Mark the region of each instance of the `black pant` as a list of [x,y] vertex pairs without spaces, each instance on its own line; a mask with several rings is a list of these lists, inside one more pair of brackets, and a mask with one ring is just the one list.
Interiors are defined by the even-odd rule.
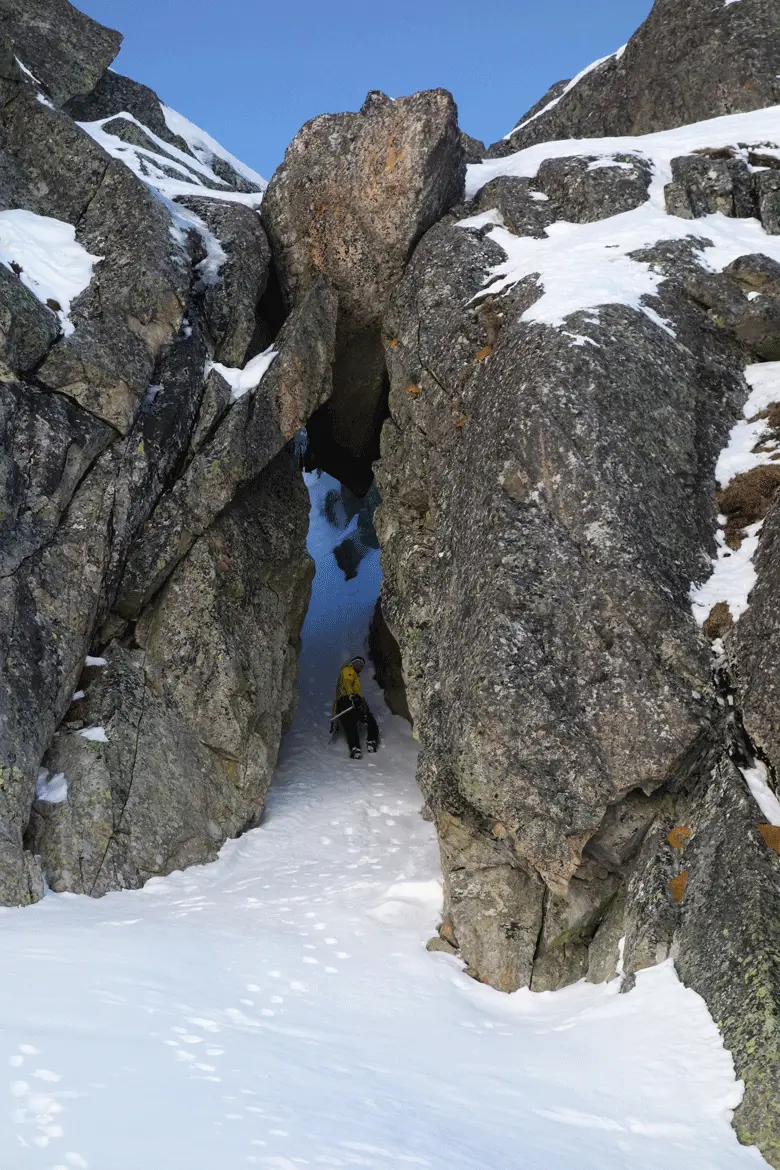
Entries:
[[360,748],[360,742],[358,726],[359,722],[365,722],[367,742],[373,742],[376,747],[379,742],[379,735],[377,723],[365,701],[359,700],[354,704],[351,696],[345,696],[337,700],[336,707],[337,725],[341,725],[345,733],[350,751],[355,748]]

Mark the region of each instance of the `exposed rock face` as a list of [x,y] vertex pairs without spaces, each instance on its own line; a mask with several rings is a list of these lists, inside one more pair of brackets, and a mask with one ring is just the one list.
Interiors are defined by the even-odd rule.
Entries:
[[643,315],[617,306],[605,310],[587,332],[596,345],[571,345],[571,335],[520,322],[513,296],[490,308],[504,319],[487,360],[484,314],[466,306],[481,287],[496,245],[443,224],[429,233],[415,254],[387,317],[393,425],[385,427],[379,483],[383,499],[378,528],[384,551],[386,613],[401,645],[413,714],[422,742],[420,781],[435,811],[460,816],[481,836],[501,825],[500,852],[542,875],[553,893],[564,895],[610,805],[635,788],[651,794],[679,768],[710,725],[708,653],[690,618],[687,594],[713,527],[712,469],[744,391],[737,348],[707,331],[704,320],[671,291],[667,309],[682,326],[675,342]]
[[520,121],[509,137],[491,147],[491,155],[507,154],[538,142],[560,139],[642,134],[684,125],[712,117],[767,107],[780,102],[780,12],[773,0],[754,0],[726,5],[719,0],[656,0],[650,15],[621,52],[600,63],[566,92],[566,84],[560,81]]
[[376,680],[384,692],[386,703],[393,714],[412,721],[407,699],[402,660],[398,645],[384,618],[380,599],[377,604],[370,626],[368,648],[374,667]]
[[263,203],[263,221],[270,238],[283,296],[288,305],[296,305],[322,274],[331,281],[339,296],[339,318],[333,400],[311,437],[325,448],[332,441],[358,459],[369,460],[375,455],[378,431],[384,412],[385,371],[379,330],[389,296],[419,238],[461,197],[464,175],[464,155],[459,136],[456,106],[447,91],[436,90],[393,101],[379,93],[369,94],[360,113],[319,116],[304,126],[286,152],[284,162],[273,177]]
[[[554,327],[532,318],[546,278],[528,275],[502,296],[484,294],[490,273],[506,262],[502,231],[489,238],[492,208],[515,235],[541,238],[551,222],[589,223],[631,211],[648,195],[649,175],[642,163],[614,176],[586,156],[545,162],[533,179],[503,176],[484,186],[458,227],[453,214],[428,232],[412,257],[384,319],[392,417],[383,430],[377,525],[383,552],[383,612],[400,646],[410,706],[421,745],[418,777],[437,828],[445,882],[442,947],[457,947],[474,977],[501,989],[549,990],[582,979],[614,979],[622,937],[626,975],[673,956],[683,979],[706,998],[747,1085],[736,1123],[739,1134],[780,1166],[777,946],[773,925],[780,885],[771,836],[734,760],[746,767],[759,750],[771,770],[780,763],[774,667],[777,655],[777,504],[768,493],[759,515],[742,515],[715,489],[715,463],[746,400],[745,364],[774,358],[780,269],[767,255],[743,255],[718,274],[702,267],[697,240],[660,242],[632,254],[664,277],[644,311],[613,303],[571,314]],[[728,653],[714,677],[711,649],[692,619],[690,587],[702,578],[718,510],[727,511],[735,536],[770,509],[756,565],[760,577],[747,613],[725,638]],[[692,219],[718,211],[732,218],[759,218],[761,203],[754,172],[729,154],[675,159],[669,211]],[[773,464],[761,469],[774,492],[780,474]]]
[[48,94],[59,106],[74,96],[88,93],[100,79],[119,51],[122,35],[99,24],[64,0],[3,0],[0,4],[0,25],[3,37],[10,41],[16,55],[45,88]]
[[[269,277],[270,251],[257,211],[259,187],[227,161],[171,132],[155,94],[107,70],[120,39],[60,0],[4,4],[0,61],[0,208],[24,209],[30,231],[42,215],[59,221],[93,265],[91,280],[68,308],[29,290],[24,251],[0,272],[0,687],[0,903],[17,904],[39,896],[42,880],[35,853],[54,887],[100,893],[214,855],[222,840],[257,822],[293,695],[297,640],[311,573],[305,550],[306,506],[297,472],[283,448],[330,391],[336,320],[336,296],[323,280],[308,292],[281,333],[266,381],[237,401],[213,362],[236,375],[268,329],[258,309]],[[192,175],[176,217],[147,185],[55,104],[88,122],[108,117],[108,133],[162,153],[152,134],[177,151],[178,177]],[[47,750],[47,765],[67,774],[68,798],[61,806],[38,802],[30,819],[38,769]],[[124,584],[151,548],[155,558],[143,591]],[[84,674],[85,656],[105,648],[109,666]],[[75,734],[103,726],[107,743]],[[71,707],[77,685],[87,696]]]
[[625,963],[629,972],[672,955],[682,980],[704,997],[734,1058],[737,1074],[746,1082],[745,1097],[735,1116],[736,1131],[745,1144],[757,1144],[771,1166],[780,1164],[780,1152],[777,1084],[780,1077],[780,1055],[776,1041],[780,1000],[780,859],[757,830],[761,815],[732,762],[716,752],[703,756],[696,781],[666,800],[641,853],[629,886],[629,910],[625,919]]
[[[52,889],[94,894],[143,884],[149,877],[213,858],[226,837],[234,836],[258,823],[281,739],[294,710],[298,636],[308,602],[311,565],[304,548],[309,506],[298,468],[285,451],[253,480],[246,484],[194,547],[138,622],[129,649],[114,641],[106,648],[107,667],[88,670],[97,675],[68,715],[43,763],[53,773],[65,772],[69,796],[63,804],[35,803],[28,839],[29,846],[41,859],[46,879]],[[79,734],[80,727],[104,727],[108,743],[90,741]]]

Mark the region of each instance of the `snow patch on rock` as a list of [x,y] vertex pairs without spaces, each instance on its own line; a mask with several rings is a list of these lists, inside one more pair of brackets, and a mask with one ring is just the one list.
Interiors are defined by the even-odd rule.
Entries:
[[68,782],[64,773],[57,773],[53,777],[47,769],[41,769],[37,778],[35,792],[35,798],[40,801],[53,804],[63,803],[67,800],[68,792]]
[[217,362],[207,361],[205,370],[206,378],[214,370],[231,386],[231,401],[236,401],[250,391],[256,389],[277,355],[278,351],[272,346],[252,359],[242,368],[229,367]]
[[0,262],[18,275],[23,284],[43,303],[56,313],[64,335],[69,336],[75,331],[69,316],[71,304],[90,284],[95,266],[102,258],[91,254],[77,241],[75,229],[72,225],[54,218],[40,215],[24,209],[0,211]]
[[228,151],[208,133],[171,108],[161,103],[162,113],[168,128],[175,134],[186,141],[196,157],[211,170],[213,160],[215,157],[225,162],[238,174],[248,182],[259,187],[262,192],[267,188],[267,180]]
[[[780,361],[750,365],[744,374],[752,391],[743,408],[743,419],[732,428],[729,439],[716,464],[716,478],[720,489],[726,488],[733,478],[761,466],[775,463],[772,457],[778,450],[778,445],[767,438],[771,434],[768,422],[758,416],[770,405],[780,401]],[[720,517],[716,541],[718,546],[710,576],[700,585],[692,587],[690,596],[695,619],[701,627],[717,603],[726,601],[733,620],[737,622],[748,607],[750,594],[757,581],[753,560],[758,547],[763,520],[746,527],[740,548],[731,550],[725,542],[725,517]]]
[[76,734],[81,737],[92,742],[105,743],[109,742],[105,729],[101,726],[98,726],[90,728],[86,728],[79,731]]
[[[633,255],[667,241],[690,240],[700,250],[702,266],[718,273],[741,255],[760,252],[780,262],[780,237],[768,235],[757,220],[732,219],[718,213],[691,222],[667,214],[663,189],[672,180],[671,159],[703,149],[731,147],[738,153],[746,142],[761,143],[762,152],[780,157],[780,106],[764,110],[719,118],[676,129],[643,136],[557,141],[538,144],[508,157],[469,166],[465,193],[472,199],[489,180],[505,175],[535,179],[544,160],[579,156],[591,158],[591,167],[620,165],[614,156],[634,155],[648,163],[653,174],[647,201],[635,209],[594,223],[576,224],[560,221],[548,226],[545,238],[517,237],[498,224],[488,235],[506,253],[507,260],[491,270],[482,295],[501,293],[534,274],[545,291],[525,313],[521,319],[561,327],[570,314],[609,303],[625,304],[642,312],[668,332],[673,331],[648,303],[665,277],[648,263]],[[472,217],[460,222],[460,226],[473,229],[485,225]]]

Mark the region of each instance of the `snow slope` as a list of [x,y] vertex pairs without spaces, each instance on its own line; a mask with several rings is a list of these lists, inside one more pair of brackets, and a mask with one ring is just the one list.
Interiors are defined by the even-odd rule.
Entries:
[[5,1069],[0,1116],[0,1167],[7,1170],[237,1170],[242,1167],[476,1170],[656,1170],[661,1164],[693,1170],[738,1170],[765,1165],[757,1150],[740,1148],[727,1120],[740,1095],[729,1058],[701,999],[680,986],[670,964],[642,973],[632,994],[582,983],[557,994],[504,996],[467,978],[458,960],[423,949],[437,922],[440,892],[434,830],[418,816],[421,802],[413,780],[415,746],[407,725],[388,716],[372,683],[366,689],[385,736],[379,755],[348,762],[343,742],[327,746],[327,724],[336,672],[343,659],[360,649],[379,582],[378,555],[368,553],[356,578],[346,585],[330,552],[343,536],[320,515],[329,479],[309,477],[314,517],[309,544],[319,567],[304,635],[298,716],[285,746],[263,826],[223,848],[219,861],[98,900],[53,894],[29,909],[0,911],[0,1065]]
[[733,147],[736,154],[748,155],[744,143],[760,144],[763,153],[780,157],[780,106],[767,109],[717,118],[672,130],[638,136],[544,142],[506,157],[468,166],[465,194],[472,199],[487,182],[503,175],[534,179],[545,160],[579,156],[593,159],[599,165],[626,166],[614,157],[634,156],[650,165],[652,178],[648,200],[636,209],[591,223],[575,224],[562,221],[550,225],[544,238],[518,237],[507,230],[499,216],[489,220],[486,214],[461,221],[460,226],[472,230],[495,224],[488,236],[506,252],[506,261],[490,270],[483,295],[499,293],[535,273],[544,294],[522,314],[522,319],[561,327],[570,314],[618,302],[636,308],[668,332],[674,332],[649,303],[665,276],[634,255],[662,241],[691,239],[701,252],[701,266],[718,273],[739,256],[760,252],[780,262],[780,237],[768,235],[756,219],[731,219],[719,213],[691,221],[666,214],[664,188],[672,179],[671,160],[701,149]]

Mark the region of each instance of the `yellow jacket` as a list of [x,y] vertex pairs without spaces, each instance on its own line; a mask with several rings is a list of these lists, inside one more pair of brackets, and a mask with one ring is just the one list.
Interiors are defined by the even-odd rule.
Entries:
[[336,714],[336,706],[339,699],[349,696],[361,696],[361,690],[359,677],[353,666],[349,663],[342,666],[339,676],[337,686],[336,699],[333,705],[333,713]]

